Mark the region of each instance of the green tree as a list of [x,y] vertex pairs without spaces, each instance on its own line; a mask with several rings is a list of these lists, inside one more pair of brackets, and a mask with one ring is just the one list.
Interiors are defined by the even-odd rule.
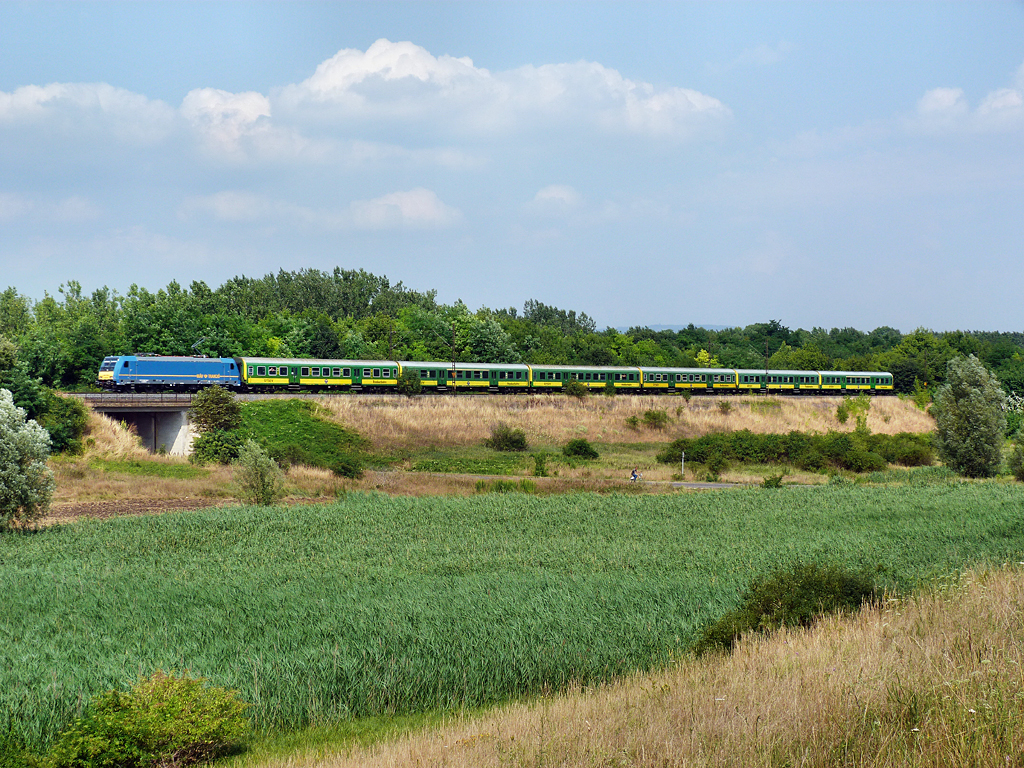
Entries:
[[975,356],[952,358],[947,364],[946,383],[937,389],[934,396],[933,409],[937,424],[937,444],[940,455],[948,466],[959,473],[971,477],[989,477],[996,474],[1001,464],[1005,424],[1004,406],[1006,397],[996,378]]
[[210,386],[195,395],[189,413],[190,421],[200,433],[211,432],[215,430],[229,430],[236,429],[241,423],[241,407],[232,393],[222,386]]
[[418,372],[411,368],[404,368],[397,381],[397,392],[410,398],[421,393],[422,387],[420,376]]
[[50,439],[48,433],[34,421],[26,418],[24,410],[16,407],[10,391],[0,389],[0,531],[33,523],[48,510],[54,488],[54,477],[46,462],[50,452]]

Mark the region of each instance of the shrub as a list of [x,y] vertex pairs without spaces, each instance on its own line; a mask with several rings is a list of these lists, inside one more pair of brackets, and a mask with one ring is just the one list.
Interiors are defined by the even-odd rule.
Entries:
[[876,453],[859,449],[853,449],[847,453],[842,462],[843,468],[859,473],[879,471],[884,470],[887,466],[886,460]]
[[625,419],[625,423],[630,429],[637,430],[639,429],[639,418],[635,415],[631,415]]
[[332,464],[330,468],[333,473],[337,476],[355,479],[362,477],[364,472],[362,463],[357,457],[350,455],[340,455]]
[[485,446],[497,451],[510,452],[526,451],[528,447],[525,432],[521,429],[514,429],[503,421],[491,427],[491,437],[484,441]]
[[422,390],[422,383],[418,372],[413,369],[403,369],[397,381],[397,392],[410,398],[420,394]]
[[235,469],[235,481],[238,486],[240,498],[249,503],[261,506],[269,506],[276,502],[283,494],[284,478],[280,468],[261,446],[253,440],[248,440],[241,448],[237,459],[234,463]]
[[726,415],[730,413],[732,409],[732,405],[729,401],[725,400],[719,400],[717,403],[717,408],[721,414]]
[[971,477],[991,477],[997,473],[1002,462],[1002,447],[1005,429],[1005,395],[997,380],[975,356],[950,359],[947,365],[947,381],[936,392],[933,405],[937,428],[937,445],[939,452],[947,466],[961,474]]
[[15,406],[12,394],[4,389],[0,389],[0,532],[13,526],[31,524],[44,514],[49,507],[55,485],[53,473],[46,464],[50,451],[50,439],[48,433],[33,420],[26,420],[24,410]]
[[785,476],[785,473],[778,473],[780,474],[765,476],[762,482],[762,487],[768,489],[782,488],[782,481]]
[[1024,483],[1024,433],[1017,433],[1016,444],[1008,459],[1008,466],[1015,479]]
[[699,654],[714,650],[731,650],[742,635],[751,632],[764,632],[784,626],[809,626],[822,614],[856,611],[865,602],[877,600],[877,591],[872,577],[864,572],[851,572],[836,565],[822,565],[798,562],[790,568],[754,581],[741,598],[740,606],[705,628],[695,648]]
[[200,434],[193,442],[189,461],[195,464],[217,463],[229,464],[238,457],[243,441],[242,435],[236,430],[214,430]]
[[577,457],[585,459],[595,459],[599,457],[598,451],[592,447],[586,439],[578,438],[569,441],[562,449],[563,454],[568,457]]
[[268,455],[277,462],[281,469],[286,471],[294,464],[298,464],[310,466],[316,466],[316,459],[310,451],[303,446],[296,443],[288,443],[288,444],[273,446],[268,449]]
[[538,477],[547,477],[548,475],[546,467],[546,462],[547,454],[544,452],[539,452],[532,455],[534,462],[533,476]]
[[582,401],[586,399],[589,393],[588,387],[576,380],[570,380],[564,384],[562,390],[564,394],[577,400]]
[[840,424],[844,424],[848,421],[850,413],[849,403],[848,399],[844,399],[837,407],[836,412],[836,416],[837,420]]
[[87,420],[87,413],[84,405],[77,398],[60,396],[52,392],[46,392],[46,410],[39,422],[50,434],[51,450],[55,453],[78,453],[81,449],[81,438],[85,431]]
[[206,680],[158,672],[147,679],[140,680],[129,692],[109,691],[98,696],[90,703],[82,717],[60,734],[45,759],[46,768],[147,768],[151,766],[182,766],[208,762],[238,748],[249,731],[244,713],[249,705],[238,699],[236,692],[216,687],[206,687]]
[[192,404],[189,410],[189,419],[199,433],[203,433],[219,430],[225,431],[236,429],[241,423],[241,407],[231,392],[222,386],[208,386],[193,397]]
[[643,415],[643,421],[645,426],[654,429],[662,430],[669,424],[669,417],[666,411],[653,409],[645,411]]

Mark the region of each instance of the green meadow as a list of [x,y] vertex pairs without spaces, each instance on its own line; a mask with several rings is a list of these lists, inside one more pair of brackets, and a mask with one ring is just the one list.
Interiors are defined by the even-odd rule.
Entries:
[[395,498],[374,494],[348,494],[333,504],[284,508],[231,508],[69,524],[0,538],[0,740],[11,737],[38,750],[98,691],[125,685],[155,669],[184,670],[240,691],[260,729],[286,729],[362,716],[473,707],[578,683],[587,684],[663,664],[687,649],[701,626],[733,607],[752,578],[799,558],[871,569],[885,586],[901,590],[955,573],[970,563],[1024,560],[1024,489],[1014,484],[945,481],[880,487],[848,485],[647,496],[484,494],[468,498]]

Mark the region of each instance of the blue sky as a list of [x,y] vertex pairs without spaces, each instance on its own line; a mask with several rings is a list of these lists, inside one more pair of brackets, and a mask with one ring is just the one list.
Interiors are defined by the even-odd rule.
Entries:
[[217,285],[233,276],[302,269],[362,268],[471,307],[521,307],[528,298],[590,314],[602,326],[699,323],[734,326],[780,318],[788,326],[1021,330],[1024,277],[1024,3],[284,2],[21,3],[0,2],[0,282],[36,299],[68,280],[125,292],[133,282],[154,290],[173,280]]

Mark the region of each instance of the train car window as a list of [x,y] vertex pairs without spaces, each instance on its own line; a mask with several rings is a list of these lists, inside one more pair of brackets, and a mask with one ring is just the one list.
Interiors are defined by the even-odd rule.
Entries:
[[268,375],[271,376],[276,376],[277,374],[277,368],[275,367],[268,367]]
[[254,366],[248,366],[248,375],[253,377],[254,373]]
[[342,376],[347,377],[351,376],[351,370],[348,368],[344,368],[342,371]]
[[300,375],[303,376],[307,376],[307,378],[310,374],[310,370],[309,367],[302,367],[300,370]]
[[311,370],[311,375],[314,377],[320,377],[320,368],[318,367],[313,367]]
[[380,369],[373,369],[373,378],[380,378],[381,374]]
[[266,368],[267,367],[261,366],[257,368],[257,375],[261,377],[266,375]]

